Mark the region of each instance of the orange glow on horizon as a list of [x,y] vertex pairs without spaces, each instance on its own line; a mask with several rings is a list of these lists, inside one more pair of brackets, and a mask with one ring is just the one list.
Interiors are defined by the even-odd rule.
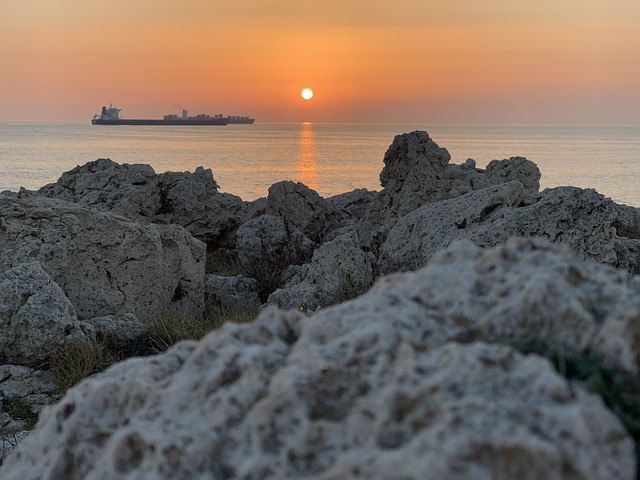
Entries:
[[[612,0],[602,7],[588,2],[575,11],[560,2],[543,0],[519,9],[506,0],[489,0],[480,7],[470,0],[461,0],[455,6],[443,1],[399,0],[400,4],[371,0],[365,13],[355,4],[333,0],[296,6],[284,0],[274,0],[268,9],[264,2],[249,0],[240,5],[214,0],[186,0],[182,3],[114,0],[106,3],[89,2],[34,0],[4,0],[0,6],[0,55],[6,75],[0,76],[0,120],[87,120],[110,99],[128,116],[157,116],[178,111],[177,104],[196,112],[254,116],[258,122],[405,122],[439,122],[500,121],[505,118],[526,123],[539,121],[582,122],[585,104],[594,107],[594,121],[603,119],[599,110],[613,111],[615,121],[640,123],[640,37],[640,8],[636,0]],[[322,95],[307,103],[292,95],[310,79]]]

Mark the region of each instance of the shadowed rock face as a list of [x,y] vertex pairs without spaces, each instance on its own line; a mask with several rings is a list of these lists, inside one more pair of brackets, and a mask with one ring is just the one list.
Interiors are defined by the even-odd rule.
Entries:
[[205,245],[177,225],[162,225],[137,223],[109,212],[40,197],[24,200],[0,195],[0,271],[25,262],[38,261],[72,303],[80,319],[123,313],[132,313],[139,318],[147,318],[166,310],[180,310],[185,314],[201,315],[203,311]]
[[365,296],[310,316],[267,309],[254,324],[227,325],[198,342],[183,342],[160,356],[128,360],[68,391],[61,402],[45,410],[36,429],[7,460],[0,472],[3,480],[54,478],[118,478],[147,476],[160,479],[215,478],[444,478],[635,479],[635,444],[600,399],[559,376],[548,361],[536,355],[522,355],[506,344],[516,339],[556,339],[570,349],[594,348],[605,354],[609,363],[637,371],[637,321],[627,314],[640,306],[638,281],[622,271],[575,258],[568,250],[541,240],[515,240],[494,249],[482,249],[463,241],[440,253],[424,270],[384,277]]

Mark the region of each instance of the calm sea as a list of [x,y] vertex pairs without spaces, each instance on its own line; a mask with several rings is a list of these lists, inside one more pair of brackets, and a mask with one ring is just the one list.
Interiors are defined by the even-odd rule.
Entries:
[[640,126],[525,126],[328,124],[273,124],[231,125],[223,127],[163,127],[95,126],[85,123],[0,123],[0,190],[17,190],[21,185],[32,190],[56,180],[64,171],[98,158],[107,157],[120,163],[148,163],[159,173],[166,171],[192,171],[198,166],[210,167],[222,190],[250,200],[266,195],[269,185],[282,180],[301,181],[325,197],[359,188],[380,189],[378,178],[383,165],[384,154],[396,134],[425,129],[439,145],[448,149],[454,163],[462,163],[468,158],[475,159],[479,167],[484,167],[490,160],[522,155],[537,163],[542,173],[542,188],[565,185],[593,188],[619,202],[640,207]]

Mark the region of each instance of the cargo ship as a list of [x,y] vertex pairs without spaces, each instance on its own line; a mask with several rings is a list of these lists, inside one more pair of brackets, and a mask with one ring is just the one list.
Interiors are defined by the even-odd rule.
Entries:
[[94,125],[149,125],[153,126],[158,125],[166,125],[173,126],[177,125],[190,126],[217,125],[226,125],[230,123],[245,124],[253,124],[255,119],[248,117],[231,116],[226,118],[223,114],[213,115],[201,114],[194,116],[189,116],[187,110],[182,110],[182,116],[174,115],[165,115],[163,119],[124,119],[119,116],[121,110],[111,105],[109,107],[103,106],[100,115],[96,114],[90,122]]

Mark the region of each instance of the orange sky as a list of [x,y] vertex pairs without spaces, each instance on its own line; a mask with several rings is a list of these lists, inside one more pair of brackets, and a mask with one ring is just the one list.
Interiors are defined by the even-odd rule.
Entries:
[[[219,113],[255,116],[261,122],[500,123],[640,123],[640,0],[433,0],[304,0],[0,0],[0,120],[87,120],[110,100],[128,117],[159,117],[186,107],[192,113]],[[309,85],[316,95],[309,103],[300,99],[299,91]]]

